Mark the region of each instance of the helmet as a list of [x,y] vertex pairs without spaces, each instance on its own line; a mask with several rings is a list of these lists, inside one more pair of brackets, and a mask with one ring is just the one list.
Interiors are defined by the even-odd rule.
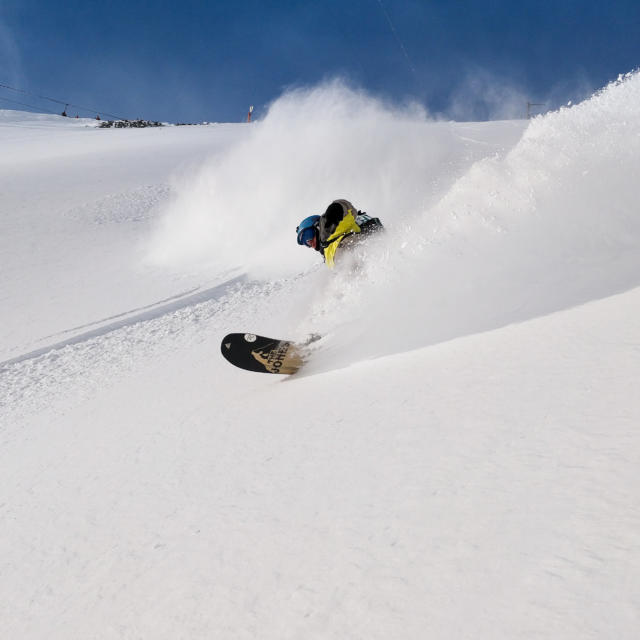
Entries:
[[301,245],[307,245],[310,240],[317,234],[317,223],[320,218],[320,215],[313,215],[304,219],[299,225],[296,230],[297,234],[297,242]]

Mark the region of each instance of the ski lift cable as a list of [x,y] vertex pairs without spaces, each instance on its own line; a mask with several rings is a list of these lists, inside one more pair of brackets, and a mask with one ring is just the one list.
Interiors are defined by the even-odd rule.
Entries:
[[63,105],[66,107],[74,107],[74,108],[98,114],[101,113],[104,115],[120,120],[127,120],[119,116],[95,109],[74,104],[68,101],[63,101],[53,98],[10,86],[0,82],[0,87],[20,93],[33,96],[41,99],[48,100],[55,103]]
[[383,4],[382,0],[378,0],[378,3],[382,12],[384,15],[391,31],[405,58],[412,73],[417,77],[417,72],[403,42],[400,37],[388,12]]
[[54,114],[57,112],[50,110],[43,107],[39,107],[25,103],[13,100],[0,96],[0,100],[10,103],[30,108],[36,110],[41,111],[45,111],[48,113]]

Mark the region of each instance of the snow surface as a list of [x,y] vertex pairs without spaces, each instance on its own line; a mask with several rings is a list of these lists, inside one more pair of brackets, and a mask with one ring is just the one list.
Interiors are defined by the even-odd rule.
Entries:
[[[640,169],[640,74],[626,76],[581,104],[526,122],[453,123],[432,121],[418,107],[387,105],[337,83],[284,94],[258,124],[99,130],[94,122],[0,110],[0,323],[0,629],[6,638],[637,638],[640,621],[640,231],[637,186]],[[339,196],[383,220],[388,230],[332,272],[294,241],[294,226]],[[223,334],[240,330],[291,338],[322,333],[309,365],[290,379],[249,373],[231,367],[218,353]]]

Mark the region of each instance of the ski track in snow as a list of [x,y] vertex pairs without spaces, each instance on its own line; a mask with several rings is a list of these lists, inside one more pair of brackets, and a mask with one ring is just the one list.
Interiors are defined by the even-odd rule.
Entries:
[[[213,335],[222,338],[230,326],[239,325],[246,321],[247,315],[263,313],[270,308],[275,311],[279,302],[278,290],[291,285],[287,282],[262,284],[243,282],[244,277],[240,276],[215,287],[148,311],[76,336],[67,340],[18,357],[0,365],[0,406],[11,414],[24,408],[24,399],[29,396],[29,414],[35,407],[44,408],[70,385],[79,384],[87,393],[93,393],[102,385],[120,376],[140,358],[169,350],[177,350],[187,344],[204,342]],[[219,358],[217,346],[211,353],[211,359]]]
[[[55,343],[0,363],[0,371],[8,366],[39,357],[52,352],[105,335],[114,331],[169,314],[181,309],[194,306],[202,302],[221,297],[234,284],[242,280],[242,276],[197,293],[193,291],[178,295],[151,305],[120,314],[107,319],[67,330],[61,333],[75,332],[93,325],[102,324],[102,326]],[[123,316],[127,317],[116,322],[108,322]]]

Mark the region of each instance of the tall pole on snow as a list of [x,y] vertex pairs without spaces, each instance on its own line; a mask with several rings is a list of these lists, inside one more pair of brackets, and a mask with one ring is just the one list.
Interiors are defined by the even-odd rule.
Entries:
[[531,107],[534,106],[544,106],[544,103],[537,103],[527,102],[527,119],[530,119],[531,117]]

